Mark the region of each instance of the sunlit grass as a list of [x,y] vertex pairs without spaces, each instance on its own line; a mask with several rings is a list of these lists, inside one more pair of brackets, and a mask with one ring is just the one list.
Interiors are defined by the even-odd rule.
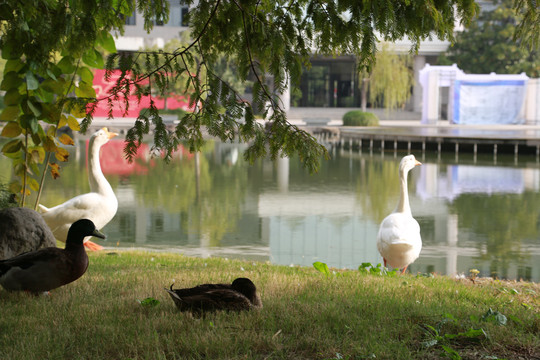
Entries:
[[[495,358],[516,359],[530,359],[540,355],[540,285],[532,283],[456,280],[445,277],[383,276],[354,271],[333,271],[325,275],[312,268],[286,267],[263,263],[216,259],[202,259],[162,253],[120,252],[113,256],[102,252],[90,254],[89,271],[76,282],[51,292],[50,297],[35,297],[22,293],[0,292],[0,359],[325,359],[360,359],[365,358],[388,359],[438,359],[453,352],[465,359]],[[264,306],[262,310],[245,313],[217,313],[199,319],[178,311],[164,289],[174,281],[175,287],[190,286],[207,282],[228,282],[239,276],[250,277],[259,289]],[[506,325],[482,318],[490,308],[508,318]],[[155,306],[143,306],[139,301],[152,297],[160,302]],[[482,329],[486,335],[468,337],[457,334],[464,333],[474,334],[471,329]],[[436,335],[429,327],[439,330]]]

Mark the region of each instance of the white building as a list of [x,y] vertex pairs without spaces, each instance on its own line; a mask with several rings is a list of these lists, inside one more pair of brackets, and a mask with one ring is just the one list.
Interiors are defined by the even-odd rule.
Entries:
[[[346,107],[360,107],[360,90],[361,82],[358,76],[356,58],[350,54],[336,57],[327,57],[313,56],[311,69],[303,74],[300,86],[301,96],[291,99],[288,91],[285,95],[284,103],[300,107],[323,107],[327,108]],[[187,15],[190,9],[180,0],[169,0],[170,6],[170,17],[167,23],[157,21],[152,31],[148,34],[144,29],[144,20],[141,14],[136,14],[126,19],[125,34],[117,37],[116,44],[118,51],[135,51],[145,47],[157,46],[161,47],[170,40],[178,37],[179,33],[187,29]],[[441,53],[445,52],[450,42],[434,39],[422,42],[418,51],[414,58],[414,69],[415,83],[412,97],[407,108],[420,113],[422,109],[422,90],[418,80],[419,72],[427,64],[434,64]],[[411,42],[406,38],[393,44],[392,48],[399,53],[409,53]],[[494,4],[488,1],[478,1],[481,7],[487,9]],[[456,23],[456,29],[461,30],[460,25]]]

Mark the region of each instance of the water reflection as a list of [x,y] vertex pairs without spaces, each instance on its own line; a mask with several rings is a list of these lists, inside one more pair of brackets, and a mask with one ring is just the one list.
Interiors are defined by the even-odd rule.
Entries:
[[[244,146],[240,144],[209,143],[198,157],[180,148],[169,164],[150,156],[148,146],[143,147],[133,164],[128,164],[121,155],[122,143],[112,141],[103,147],[102,160],[103,170],[118,196],[119,208],[117,215],[104,229],[110,239],[106,246],[154,248],[200,256],[228,256],[270,261],[279,264],[296,264],[310,266],[315,261],[322,261],[336,267],[356,268],[363,262],[377,263],[382,260],[376,249],[375,240],[379,222],[396,206],[399,195],[397,166],[402,154],[363,154],[346,150],[332,149],[332,160],[323,163],[320,172],[314,176],[306,173],[297,159],[280,159],[275,163],[260,160],[250,167],[241,156]],[[423,165],[410,173],[409,190],[413,214],[420,223],[424,246],[420,257],[410,268],[412,272],[435,272],[443,274],[467,273],[470,268],[478,268],[482,275],[540,280],[540,262],[539,225],[540,213],[539,166],[534,158],[506,159],[499,155],[496,165],[491,157],[484,158],[461,155],[458,162],[453,155],[447,158],[425,154],[422,159]],[[83,138],[72,152],[73,163],[65,167],[59,180],[49,180],[41,203],[51,206],[89,190],[85,167],[87,139]],[[1,158],[0,168],[8,181],[11,173],[10,162]]]

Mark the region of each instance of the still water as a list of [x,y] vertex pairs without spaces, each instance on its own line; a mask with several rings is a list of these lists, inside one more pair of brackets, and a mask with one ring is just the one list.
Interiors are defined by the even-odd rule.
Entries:
[[[332,159],[322,163],[319,173],[310,176],[296,159],[262,160],[250,165],[241,158],[244,145],[209,142],[198,158],[183,149],[179,150],[169,164],[149,155],[149,146],[144,143],[135,162],[129,165],[122,157],[122,140],[113,140],[102,148],[102,169],[119,198],[118,215],[103,229],[109,240],[100,243],[108,248],[141,248],[172,251],[194,256],[216,256],[267,261],[277,264],[310,266],[316,260],[338,268],[356,268],[363,262],[382,262],[375,243],[379,222],[396,207],[399,195],[397,166],[404,153],[361,153],[337,148],[331,149]],[[468,154],[440,156],[418,152],[417,157],[424,164],[409,173],[409,191],[413,216],[420,222],[423,246],[420,258],[408,268],[414,273],[467,274],[472,267],[480,270],[482,276],[540,281],[540,166],[535,157],[474,157]],[[63,167],[60,180],[48,180],[41,203],[51,207],[89,190],[86,172],[87,138],[82,138],[71,152],[72,162]],[[10,162],[0,159],[2,174],[10,174]]]

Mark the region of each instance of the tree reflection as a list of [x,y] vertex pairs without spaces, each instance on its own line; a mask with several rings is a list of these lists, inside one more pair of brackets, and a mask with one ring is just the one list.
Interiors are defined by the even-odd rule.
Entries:
[[380,223],[388,214],[394,210],[398,201],[400,194],[398,165],[399,167],[399,159],[394,161],[383,161],[379,159],[371,159],[367,160],[363,159],[360,171],[358,175],[356,189],[356,195],[363,209],[363,212],[376,223]]
[[480,254],[479,259],[490,261],[493,275],[499,275],[505,278],[510,263],[522,264],[528,257],[521,249],[523,241],[536,239],[538,235],[538,224],[540,213],[540,194],[530,191],[526,191],[521,194],[497,194],[488,196],[476,194],[464,194],[458,197],[450,206],[453,213],[459,214],[459,231],[468,230],[474,233],[476,239],[485,239],[485,241],[475,241]]
[[247,172],[242,159],[237,160],[234,164],[227,160],[221,161],[222,152],[214,147],[214,143],[209,142],[201,152],[199,164],[199,177],[197,173],[195,155],[186,153],[182,156],[177,156],[168,164],[158,158],[140,166],[148,166],[144,176],[133,177],[131,181],[140,197],[141,203],[148,207],[164,210],[170,214],[179,214],[181,229],[189,235],[198,237],[209,246],[218,246],[225,234],[236,230],[238,220],[240,219],[247,186]]

